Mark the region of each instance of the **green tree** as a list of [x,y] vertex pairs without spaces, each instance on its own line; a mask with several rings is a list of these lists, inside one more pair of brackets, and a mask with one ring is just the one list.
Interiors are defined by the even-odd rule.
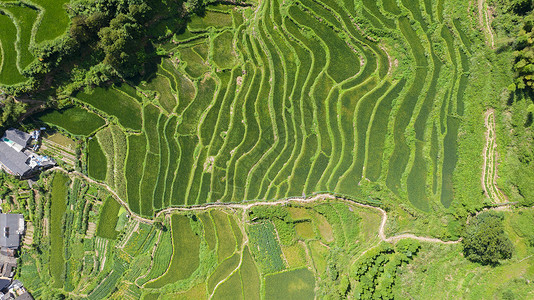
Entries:
[[202,0],[187,0],[184,4],[185,7],[188,12],[193,13],[202,13],[204,9],[204,4]]
[[512,257],[513,246],[510,240],[504,232],[503,219],[503,215],[492,212],[485,212],[480,214],[470,221],[465,231],[463,238],[463,251],[466,258],[472,261],[487,265],[497,265],[501,259],[508,259]]
[[521,15],[526,13],[532,9],[532,0],[508,0],[509,9],[515,13]]
[[12,98],[10,97],[0,103],[0,116],[1,114],[0,123],[0,127],[8,123],[15,122],[20,116],[26,112],[27,105],[21,102],[17,102]]

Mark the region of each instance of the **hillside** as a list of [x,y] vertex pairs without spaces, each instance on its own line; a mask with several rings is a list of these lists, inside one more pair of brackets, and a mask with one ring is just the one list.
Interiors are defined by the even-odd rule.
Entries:
[[[33,227],[32,237],[20,255],[23,262],[18,274],[35,296],[104,299],[244,298],[316,297],[381,298],[425,298],[424,291],[433,287],[437,298],[450,288],[449,298],[504,297],[505,293],[528,299],[529,282],[533,280],[531,232],[520,228],[532,223],[532,100],[526,63],[531,46],[513,38],[518,31],[528,36],[529,19],[506,9],[507,5],[490,1],[368,0],[275,0],[231,2],[103,0],[97,5],[84,1],[0,2],[1,54],[0,87],[8,97],[2,109],[2,124],[26,128],[47,127],[41,151],[59,160],[59,166],[37,178],[37,188],[32,188],[33,202],[18,202],[18,183],[5,194],[13,199],[10,210],[28,210],[27,220]],[[470,224],[484,210],[496,210],[514,249],[512,258],[492,267],[464,259],[463,240]],[[56,196],[60,179],[70,186],[64,197]],[[433,267],[448,270],[450,274],[425,273]],[[459,269],[472,273],[464,280]]]

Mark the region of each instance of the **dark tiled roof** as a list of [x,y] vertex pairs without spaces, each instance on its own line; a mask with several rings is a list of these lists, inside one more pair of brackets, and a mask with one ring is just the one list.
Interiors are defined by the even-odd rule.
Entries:
[[0,291],[5,289],[9,287],[11,283],[11,280],[7,279],[2,279],[4,278],[0,279]]
[[24,293],[20,295],[15,299],[20,300],[31,300],[35,299],[27,292],[24,292]]
[[9,129],[5,131],[4,137],[24,147],[26,146],[31,139],[31,135],[25,132],[12,128]]
[[17,151],[4,142],[0,142],[0,162],[12,172],[17,175],[22,176],[31,170],[31,169],[26,163],[29,157],[25,154]]
[[0,247],[11,248],[18,248],[20,243],[20,234],[23,230],[23,228],[20,228],[21,220],[23,220],[23,215],[19,214],[0,214]]

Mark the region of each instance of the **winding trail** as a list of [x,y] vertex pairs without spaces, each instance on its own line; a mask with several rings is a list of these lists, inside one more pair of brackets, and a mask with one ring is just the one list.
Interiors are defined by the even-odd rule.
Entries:
[[490,108],[485,114],[485,125],[487,129],[485,134],[486,142],[483,152],[483,169],[481,179],[482,187],[487,198],[490,198],[493,203],[498,204],[508,202],[507,198],[497,186],[497,164],[496,162],[498,153],[496,151],[497,144],[496,143],[496,138],[494,109]]
[[487,5],[486,0],[478,0],[478,14],[480,26],[483,28],[484,34],[486,36],[489,46],[493,49],[495,48],[494,41],[494,36],[493,32],[491,28],[489,14],[489,9],[485,7]]
[[[425,242],[445,244],[456,244],[460,242],[462,238],[452,241],[445,241],[436,238],[420,236],[408,233],[388,237],[384,234],[388,216],[386,211],[382,208],[357,202],[353,200],[332,195],[327,193],[317,194],[309,198],[301,197],[294,197],[273,201],[261,201],[249,203],[211,203],[186,207],[173,207],[162,210],[156,214],[156,218],[163,214],[169,214],[176,211],[200,211],[215,208],[243,209],[243,217],[248,209],[257,206],[267,206],[284,205],[290,203],[308,204],[318,202],[322,202],[326,200],[335,200],[366,208],[377,210],[381,214],[382,218],[379,228],[378,235],[381,241],[393,243],[405,238],[409,238]],[[67,171],[60,167],[54,167],[49,171],[59,171],[71,175],[80,177],[94,184],[100,185],[110,192],[113,196],[128,212],[132,218],[141,222],[148,224],[154,224],[153,220],[137,215],[130,210],[126,202],[121,199],[108,185],[94,180],[83,174],[77,171]]]

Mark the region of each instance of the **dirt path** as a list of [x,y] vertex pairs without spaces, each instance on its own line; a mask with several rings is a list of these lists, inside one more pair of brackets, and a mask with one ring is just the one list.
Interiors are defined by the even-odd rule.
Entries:
[[291,202],[304,204],[309,203],[320,202],[326,200],[337,200],[352,204],[360,207],[373,209],[378,211],[382,216],[382,218],[378,233],[380,240],[394,243],[401,239],[410,238],[425,242],[429,242],[445,244],[454,244],[459,243],[461,239],[453,241],[445,241],[435,238],[417,236],[413,234],[402,234],[390,237],[386,237],[385,232],[385,228],[387,221],[387,215],[386,211],[379,207],[369,205],[360,203],[353,200],[337,197],[330,194],[318,194],[309,198],[296,197],[275,201],[258,202],[247,204],[207,204],[203,206],[187,208],[170,208],[160,211],[157,215],[169,213],[178,210],[186,211],[197,210],[203,210],[217,207],[238,208],[246,211],[252,207],[262,205],[283,205]]
[[[431,242],[445,244],[452,244],[459,243],[461,239],[454,241],[445,241],[435,238],[417,236],[413,234],[402,234],[390,237],[386,237],[384,232],[387,221],[387,213],[382,208],[360,203],[353,200],[339,197],[329,194],[317,194],[309,198],[299,197],[293,197],[275,201],[260,201],[247,204],[225,203],[210,203],[202,205],[187,207],[179,207],[169,208],[162,210],[156,214],[156,218],[163,214],[168,214],[177,211],[200,211],[215,208],[229,208],[242,209],[244,212],[255,206],[270,206],[287,204],[291,202],[305,204],[317,202],[321,202],[327,200],[336,200],[348,203],[362,207],[377,210],[382,216],[382,220],[379,229],[379,236],[382,241],[394,243],[403,238],[410,238],[426,242]],[[59,167],[55,167],[50,170],[57,170],[72,175],[80,177],[90,182],[101,186],[107,189],[122,206],[127,210],[131,217],[141,222],[149,224],[154,224],[153,220],[142,217],[132,212],[129,208],[126,202],[121,199],[108,185],[96,181],[77,171],[67,171]]]
[[[242,209],[244,212],[242,216],[244,217],[246,211],[255,206],[270,206],[287,204],[291,202],[305,204],[317,202],[321,202],[327,200],[336,200],[348,203],[362,207],[377,210],[382,216],[382,220],[379,229],[379,236],[382,241],[390,242],[394,243],[403,238],[412,238],[420,241],[447,244],[452,244],[459,243],[461,239],[454,241],[445,241],[435,238],[417,236],[413,234],[402,234],[390,237],[386,237],[384,232],[387,221],[387,213],[382,208],[360,203],[353,200],[339,197],[329,194],[317,194],[309,198],[299,197],[293,197],[275,201],[260,201],[247,204],[225,203],[211,203],[189,207],[179,207],[169,208],[162,210],[156,214],[156,218],[163,214],[168,214],[177,211],[200,211],[215,208],[231,208]],[[67,171],[59,167],[55,167],[50,170],[55,170],[83,178],[88,181],[106,188],[123,207],[127,210],[131,217],[141,222],[149,224],[154,224],[153,220],[142,217],[132,212],[129,208],[126,202],[121,199],[108,185],[98,182],[77,171]]]
[[497,146],[496,141],[495,122],[494,109],[489,109],[485,114],[485,125],[487,129],[485,136],[486,140],[486,144],[483,150],[483,169],[481,179],[482,187],[486,196],[491,199],[492,202],[498,204],[508,202],[507,198],[497,186],[497,164],[496,162],[498,153],[496,151]]
[[495,48],[494,41],[494,35],[491,28],[490,14],[489,10],[490,9],[485,7],[487,4],[485,0],[478,0],[478,11],[479,23],[482,28],[483,28],[484,34],[486,36],[487,42],[490,47],[494,49]]
[[[200,211],[215,208],[243,209],[242,220],[246,215],[246,211],[255,206],[267,206],[284,205],[290,203],[295,203],[306,204],[328,200],[335,200],[344,202],[364,208],[375,209],[381,214],[382,218],[378,231],[378,235],[381,241],[394,243],[402,239],[409,238],[425,242],[445,244],[458,244],[462,239],[451,241],[446,241],[436,238],[414,235],[416,234],[407,233],[386,237],[385,232],[385,228],[388,216],[386,211],[382,208],[357,202],[353,200],[334,196],[331,194],[317,194],[309,198],[299,197],[294,197],[273,201],[261,201],[250,203],[209,203],[201,205],[196,205],[188,207],[173,207],[162,210],[157,213],[155,217],[179,211]],[[490,171],[491,176],[487,175],[486,170],[494,170],[495,164],[495,142],[494,119],[493,110],[489,110],[486,114],[486,125],[488,129],[486,136],[487,144],[484,150],[484,161],[483,184],[486,182],[485,178],[491,178],[492,190],[496,195],[498,191],[502,195],[495,184],[496,172]],[[80,177],[90,182],[101,186],[107,189],[122,206],[127,210],[131,217],[141,222],[148,224],[154,224],[153,220],[142,217],[132,212],[125,201],[124,201],[106,184],[98,182],[77,171],[67,171],[59,167],[55,167],[50,170],[57,170],[72,175]],[[506,202],[506,198],[500,198],[505,200],[498,203]],[[486,167],[491,165],[491,168]],[[484,187],[486,192],[485,184]]]

